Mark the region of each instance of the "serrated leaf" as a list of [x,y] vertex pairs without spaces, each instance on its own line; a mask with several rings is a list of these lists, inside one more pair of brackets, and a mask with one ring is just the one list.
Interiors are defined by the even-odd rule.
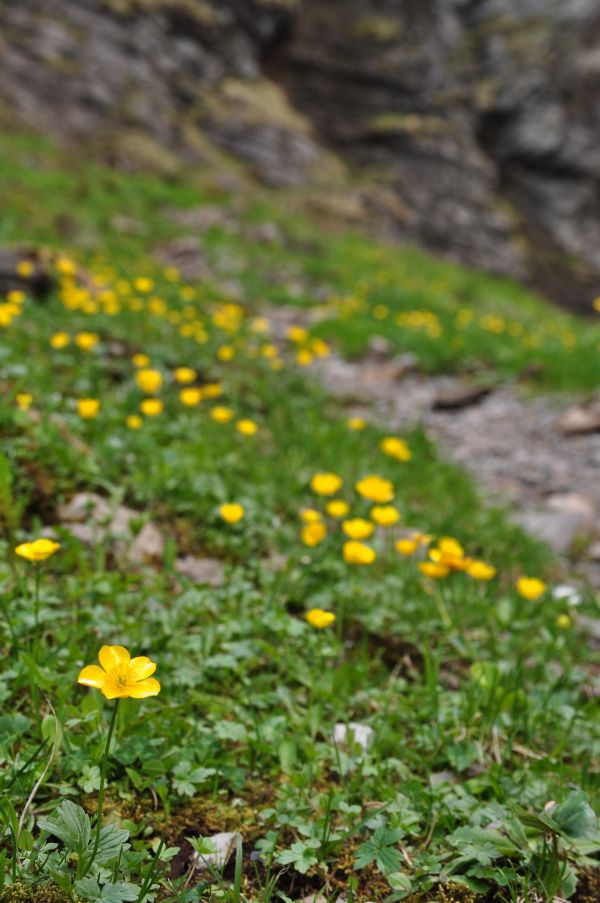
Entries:
[[88,815],[81,807],[69,800],[65,800],[58,806],[50,816],[40,818],[38,822],[40,829],[47,831],[61,840],[74,852],[82,853],[87,849],[91,835],[91,823]]
[[[131,846],[128,842],[129,836],[128,830],[118,827],[116,824],[112,823],[101,827],[98,849],[95,857],[95,861],[102,864],[107,863],[117,858],[122,850],[127,850]],[[93,842],[91,846],[93,849]]]

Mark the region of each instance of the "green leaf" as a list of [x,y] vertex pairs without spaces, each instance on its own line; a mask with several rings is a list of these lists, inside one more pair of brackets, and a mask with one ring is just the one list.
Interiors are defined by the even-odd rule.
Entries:
[[281,864],[293,864],[297,871],[304,874],[314,865],[318,862],[318,858],[314,851],[320,847],[320,841],[316,839],[308,839],[305,841],[297,841],[288,849],[281,852],[277,857],[277,861]]
[[[96,854],[95,861],[102,864],[107,863],[117,858],[121,852],[129,849],[130,845],[128,842],[129,836],[128,830],[118,827],[116,824],[112,823],[102,827],[100,833],[99,846]],[[89,847],[93,847],[92,843]]]
[[61,840],[73,851],[81,854],[87,849],[91,835],[91,823],[89,817],[82,808],[69,800],[65,800],[58,806],[50,816],[39,818],[38,823],[40,828]]
[[594,811],[590,806],[585,791],[572,791],[563,803],[552,808],[550,812],[552,818],[565,836],[575,839],[591,839],[596,836],[598,829],[598,820]]

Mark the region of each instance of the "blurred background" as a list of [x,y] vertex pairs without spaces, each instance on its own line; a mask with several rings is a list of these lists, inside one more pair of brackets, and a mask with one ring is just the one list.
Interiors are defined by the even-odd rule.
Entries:
[[362,228],[392,241],[414,241],[438,255],[521,281],[575,311],[589,310],[600,283],[600,7],[597,0],[77,0],[1,0],[0,5],[0,121],[4,131],[22,123],[127,172],[151,171],[167,179],[191,178],[200,171],[225,190],[235,192],[257,181],[283,192],[328,222]]

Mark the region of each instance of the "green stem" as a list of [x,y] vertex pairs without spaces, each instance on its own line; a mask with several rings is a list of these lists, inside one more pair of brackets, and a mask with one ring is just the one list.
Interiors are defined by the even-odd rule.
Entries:
[[34,592],[34,622],[36,639],[38,634],[39,622],[39,614],[40,592],[40,582],[41,574],[39,565],[35,565]]
[[94,844],[91,855],[80,875],[77,877],[84,877],[89,871],[95,860],[99,848],[105,790],[105,780],[111,742],[116,722],[120,699],[117,698],[113,709],[102,762],[101,771],[101,777],[98,801],[98,808]]

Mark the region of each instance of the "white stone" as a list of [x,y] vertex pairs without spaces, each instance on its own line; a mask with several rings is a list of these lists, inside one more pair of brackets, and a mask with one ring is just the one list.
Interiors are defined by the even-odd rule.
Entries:
[[240,832],[222,832],[215,835],[205,838],[214,848],[215,852],[202,854],[198,853],[193,854],[197,870],[204,870],[209,867],[222,868],[226,865],[235,849],[238,841],[242,839]]

